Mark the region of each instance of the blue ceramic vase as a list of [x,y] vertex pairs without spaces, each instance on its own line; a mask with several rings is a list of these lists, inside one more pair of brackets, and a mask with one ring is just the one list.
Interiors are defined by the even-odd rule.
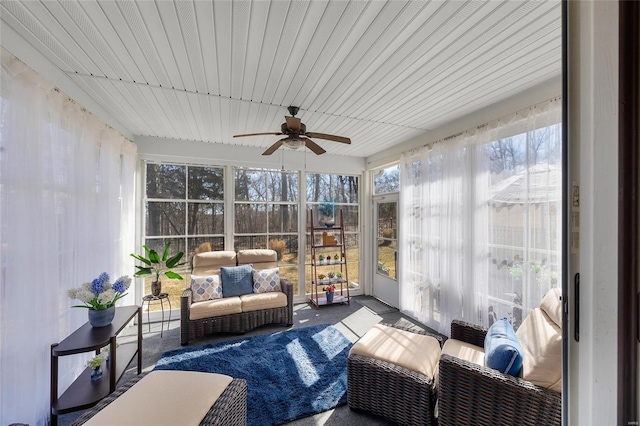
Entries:
[[112,306],[106,309],[98,310],[88,309],[88,316],[89,322],[92,327],[103,327],[109,325],[112,321],[115,315],[115,306]]

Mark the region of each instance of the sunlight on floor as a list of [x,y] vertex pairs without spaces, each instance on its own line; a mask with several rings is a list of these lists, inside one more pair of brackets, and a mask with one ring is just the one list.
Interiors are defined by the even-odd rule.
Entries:
[[314,423],[314,424],[320,426],[326,424],[328,420],[329,421],[333,414],[335,410],[336,409],[332,409],[325,412],[318,414],[313,417]]
[[355,342],[363,335],[374,325],[380,322],[383,318],[368,309],[363,307],[334,325],[337,328],[351,341]]

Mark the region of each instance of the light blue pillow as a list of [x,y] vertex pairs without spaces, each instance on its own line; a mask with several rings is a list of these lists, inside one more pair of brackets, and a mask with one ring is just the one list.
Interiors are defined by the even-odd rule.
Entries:
[[492,368],[504,373],[514,376],[518,375],[523,364],[522,350],[520,346],[513,328],[506,318],[497,321],[491,326],[487,332],[484,343],[485,355],[485,363],[487,367]]
[[220,268],[222,283],[222,290],[224,298],[243,295],[246,294],[253,293],[252,264],[233,267],[222,267]]

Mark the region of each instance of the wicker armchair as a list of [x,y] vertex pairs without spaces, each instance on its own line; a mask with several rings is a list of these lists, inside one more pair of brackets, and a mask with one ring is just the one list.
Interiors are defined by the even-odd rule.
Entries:
[[[447,345],[444,346],[439,363],[439,392],[438,396],[439,424],[443,426],[472,424],[477,425],[561,425],[561,392],[537,385],[520,377],[514,377],[447,353]],[[451,339],[475,346],[482,352],[487,328],[459,321],[453,321],[451,325]],[[543,316],[549,321],[549,315],[536,312],[537,316]]]
[[[378,415],[401,425],[430,425],[435,424],[433,409],[436,401],[436,390],[433,377],[428,377],[420,373],[386,361],[356,354],[350,354],[347,361],[348,389],[348,404],[351,409],[358,411],[365,411]],[[442,337],[414,328],[408,328],[392,324],[383,324],[387,326],[421,335],[431,336],[437,340],[436,350],[439,352],[442,342]]]

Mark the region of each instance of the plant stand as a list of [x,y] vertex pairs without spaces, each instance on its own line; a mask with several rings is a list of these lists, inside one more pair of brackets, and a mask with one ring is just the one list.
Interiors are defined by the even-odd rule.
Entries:
[[[309,212],[310,227],[311,257],[311,286],[310,301],[318,310],[320,306],[334,304],[345,303],[350,304],[350,300],[346,249],[345,245],[344,224],[342,208],[338,213],[338,217],[335,225],[330,227],[324,226],[319,226],[314,222],[313,211]],[[338,281],[334,283],[336,287],[332,300],[328,300],[322,288],[329,283],[320,282],[318,278],[319,274],[326,274],[330,271],[340,272],[343,276]],[[321,254],[328,257],[332,261],[321,263],[318,261]],[[334,259],[336,253],[340,259]]]

